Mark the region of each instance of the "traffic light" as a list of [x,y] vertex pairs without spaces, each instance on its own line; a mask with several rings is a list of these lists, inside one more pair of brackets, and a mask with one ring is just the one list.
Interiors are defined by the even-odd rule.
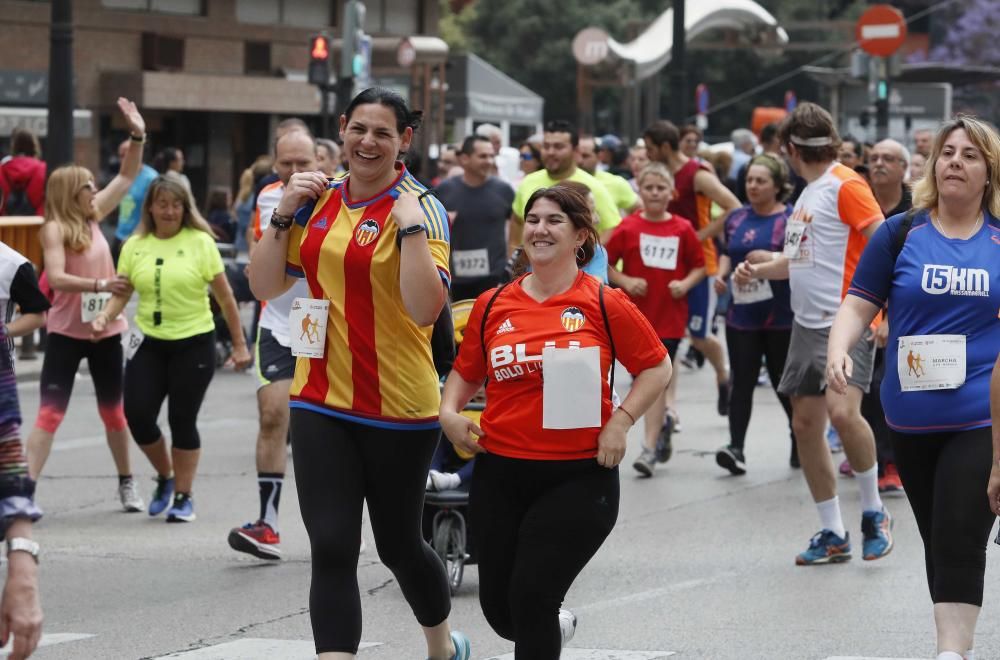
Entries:
[[308,82],[313,85],[324,86],[329,85],[330,71],[330,45],[328,37],[323,34],[313,36],[310,40],[310,58],[308,70]]
[[345,6],[342,37],[342,47],[340,65],[340,77],[345,78],[357,78],[359,82],[367,84],[370,73],[371,51],[371,37],[365,33],[364,29],[366,10],[364,3],[359,0],[349,0]]

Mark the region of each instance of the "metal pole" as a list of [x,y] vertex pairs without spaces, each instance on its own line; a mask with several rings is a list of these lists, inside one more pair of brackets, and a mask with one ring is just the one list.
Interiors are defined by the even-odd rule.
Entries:
[[329,94],[331,90],[331,86],[327,83],[319,86],[321,97],[321,117],[320,132],[322,138],[330,138],[330,121]]
[[685,0],[673,0],[673,37],[671,63],[671,96],[669,100],[675,122],[679,125],[683,123],[687,116],[686,106],[688,97],[685,68],[686,62]]
[[888,62],[888,58],[882,57],[878,57],[879,77],[880,84],[885,85],[879,91],[880,98],[876,102],[876,136],[879,141],[889,138],[889,112],[890,80]]
[[72,51],[73,33],[71,0],[52,0],[51,10],[49,84],[46,159],[49,174],[58,166],[74,161],[73,92],[73,62]]

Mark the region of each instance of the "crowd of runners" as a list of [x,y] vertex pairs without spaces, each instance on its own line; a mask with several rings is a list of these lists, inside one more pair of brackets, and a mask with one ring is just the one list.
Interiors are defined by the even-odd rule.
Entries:
[[[496,633],[515,642],[516,658],[556,658],[575,630],[576,616],[561,607],[568,589],[614,527],[618,515],[619,471],[630,427],[644,420],[633,471],[649,479],[671,458],[684,411],[678,404],[682,365],[711,365],[717,384],[717,414],[728,417],[729,435],[715,454],[717,464],[737,479],[753,467],[746,439],[757,385],[772,386],[787,420],[790,469],[801,469],[816,508],[819,530],[793,559],[800,566],[885,558],[893,549],[893,519],[881,496],[906,494],[923,541],[940,660],[973,659],[974,630],[982,603],[987,537],[1000,507],[1000,446],[992,441],[990,400],[1000,415],[1000,387],[989,385],[1000,343],[1000,135],[987,123],[965,115],[913,136],[913,151],[894,139],[868,145],[838,132],[827,110],[802,102],[781,123],[733,133],[731,154],[708,150],[697,127],[655,121],[632,146],[613,135],[583,136],[567,121],[549,121],[542,132],[513,149],[490,124],[441,152],[433,178],[407,169],[408,151],[422,117],[393,92],[373,87],[354,98],[340,120],[338,142],[318,137],[298,118],[278,123],[270,153],[244,171],[231,225],[202,217],[186,180],[143,166],[144,119],[133,103],[118,100],[128,134],[119,149],[120,171],[101,189],[86,168],[68,164],[48,174],[41,236],[45,267],[40,283],[26,258],[0,245],[0,288],[6,313],[0,378],[2,482],[12,575],[34,584],[30,522],[40,517],[32,495],[67,409],[81,359],[88,360],[124,509],[187,524],[196,520],[194,485],[201,448],[196,418],[224,345],[229,365],[256,371],[259,429],[256,446],[258,515],[227,532],[232,549],[266,560],[281,560],[279,508],[290,442],[299,504],[312,549],[312,586],[308,596],[317,654],[322,658],[354,657],[362,637],[357,568],[365,504],[381,563],[391,570],[426,637],[428,657],[468,659],[470,641],[449,625],[450,597],[443,563],[419,533],[425,491],[468,490],[470,516],[493,524],[474,526],[483,614]],[[45,327],[40,407],[22,452],[11,340]],[[26,586],[15,636],[25,658],[36,644],[42,613]],[[863,510],[855,537],[840,511],[837,473],[852,476]],[[132,438],[157,475],[147,503],[131,473]],[[239,291],[247,285],[262,304],[251,333],[241,325]],[[471,299],[457,356],[453,355],[451,303]],[[246,244],[247,270],[225,267],[218,243]],[[478,421],[461,412],[485,388],[485,410]],[[98,224],[116,210],[120,219],[112,246]],[[633,376],[630,387],[614,386],[615,361]],[[156,423],[165,400],[169,434]]]

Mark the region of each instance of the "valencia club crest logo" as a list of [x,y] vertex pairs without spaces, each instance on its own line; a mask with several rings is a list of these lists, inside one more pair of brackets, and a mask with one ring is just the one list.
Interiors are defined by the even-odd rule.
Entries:
[[362,247],[368,246],[376,240],[380,232],[379,224],[374,219],[366,219],[358,226],[355,232],[355,239],[358,245]]
[[576,307],[568,307],[561,313],[561,322],[564,328],[570,332],[575,332],[584,326],[586,320],[582,311]]

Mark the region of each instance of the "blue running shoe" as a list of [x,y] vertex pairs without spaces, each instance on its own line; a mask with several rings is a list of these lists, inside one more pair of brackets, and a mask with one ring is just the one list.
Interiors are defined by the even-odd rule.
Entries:
[[845,533],[845,538],[840,537],[830,530],[823,529],[811,538],[808,549],[796,556],[796,564],[802,566],[845,562],[851,559],[851,551],[849,537],[849,533]]
[[469,639],[463,633],[456,631],[451,631],[451,640],[455,649],[455,653],[450,660],[471,660],[471,645]]
[[150,516],[156,516],[161,513],[170,505],[174,489],[174,477],[169,478],[157,477],[155,480],[157,484],[148,507],[148,512]]
[[863,560],[873,560],[881,558],[890,553],[894,545],[891,531],[893,523],[892,518],[884,508],[882,511],[867,511],[863,513],[861,529],[863,534]]
[[839,453],[843,451],[843,446],[838,433],[834,426],[831,424],[827,427],[826,438],[829,448],[832,453]]
[[181,493],[176,493],[174,497],[173,504],[168,511],[166,520],[168,523],[189,522],[195,521],[196,517],[193,506],[193,500],[189,494]]

